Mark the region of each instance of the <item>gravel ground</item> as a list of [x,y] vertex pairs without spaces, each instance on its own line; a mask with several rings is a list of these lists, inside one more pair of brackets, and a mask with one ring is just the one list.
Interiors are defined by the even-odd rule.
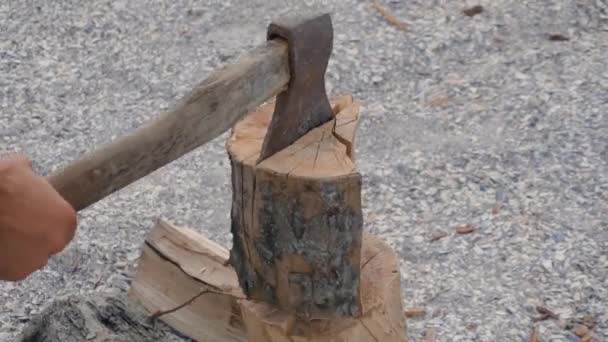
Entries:
[[[327,81],[332,94],[351,93],[364,104],[357,148],[365,187],[364,197],[366,228],[389,242],[402,256],[402,286],[405,306],[426,308],[426,316],[408,319],[410,340],[419,341],[435,332],[438,341],[528,341],[536,326],[541,341],[580,341],[568,327],[570,321],[587,317],[595,322],[593,333],[597,341],[608,340],[608,38],[608,0],[494,0],[474,1],[384,0],[384,6],[409,25],[405,32],[383,19],[369,1],[281,1],[277,0],[221,1],[81,1],[73,0],[41,1],[2,0],[0,8],[0,148],[22,150],[34,159],[38,170],[44,175],[97,145],[128,132],[166,108],[214,69],[264,40],[266,25],[277,15],[310,8],[332,11],[335,28],[335,46]],[[59,294],[126,288],[143,239],[157,217],[193,227],[229,247],[230,172],[224,147],[226,135],[82,212],[77,237],[67,250],[23,283],[0,283],[0,341],[11,341],[31,316]],[[560,318],[536,322],[538,305],[554,311]],[[462,10],[480,3],[483,12],[469,18]],[[470,234],[455,233],[462,226],[475,228]]]

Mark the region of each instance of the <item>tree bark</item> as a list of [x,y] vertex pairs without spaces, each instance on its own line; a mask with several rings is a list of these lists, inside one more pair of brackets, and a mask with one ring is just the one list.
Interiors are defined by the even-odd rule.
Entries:
[[335,116],[333,120],[309,132],[287,148],[256,164],[274,108],[274,102],[262,106],[235,125],[227,147],[231,161],[233,190],[232,219],[233,248],[229,259],[238,274],[241,287],[249,299],[265,302],[308,319],[327,319],[337,317],[357,317],[361,312],[359,285],[362,229],[361,192],[361,175],[356,171],[352,147],[358,120],[359,108],[349,95],[333,100]]
[[96,342],[167,341],[171,341],[167,326],[149,321],[148,316],[143,308],[130,301],[122,295],[115,293],[96,293],[85,296],[70,296],[56,300],[32,319],[22,332],[20,342],[78,342],[87,341]]
[[338,318],[327,320],[311,320],[299,319],[294,315],[281,311],[266,303],[247,301],[241,301],[241,311],[246,328],[249,342],[376,342],[407,342],[406,327],[400,291],[399,259],[389,246],[379,239],[368,234],[364,234],[362,243],[361,276],[361,287],[362,315],[357,318]]

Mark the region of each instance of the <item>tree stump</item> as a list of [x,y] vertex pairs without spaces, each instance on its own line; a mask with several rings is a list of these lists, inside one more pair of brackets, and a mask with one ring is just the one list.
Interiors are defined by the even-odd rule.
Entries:
[[[198,341],[273,342],[406,342],[406,327],[400,294],[399,258],[384,241],[368,234],[363,234],[360,266],[362,314],[357,318],[348,317],[323,320],[313,320],[301,319],[270,304],[246,300],[240,290],[236,273],[227,263],[229,251],[189,228],[176,226],[160,220],[148,235],[129,294],[140,303],[151,313],[164,312],[158,319],[163,321],[184,335]],[[200,295],[201,291],[211,288],[218,292]]]
[[280,310],[266,303],[241,300],[241,312],[246,329],[249,342],[378,342],[406,342],[406,328],[400,291],[399,259],[389,246],[379,239],[369,234],[364,234],[362,246],[361,273],[361,291],[362,315],[357,318],[338,318],[327,320],[305,320]]
[[314,129],[286,148],[257,164],[262,144],[273,114],[274,102],[263,105],[235,125],[227,145],[232,171],[233,200],[231,213],[233,241],[230,260],[238,275],[240,285],[249,299],[264,302],[307,319],[330,319],[336,317],[358,317],[361,313],[361,301],[359,287],[362,232],[361,189],[361,175],[356,171],[352,147],[358,121],[359,107],[349,95],[332,100],[335,119]]

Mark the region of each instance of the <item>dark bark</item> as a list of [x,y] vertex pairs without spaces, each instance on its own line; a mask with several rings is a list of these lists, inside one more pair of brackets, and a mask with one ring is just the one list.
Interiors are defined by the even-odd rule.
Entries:
[[20,342],[80,342],[84,341],[101,342],[119,342],[174,341],[168,327],[160,321],[150,321],[146,312],[138,305],[134,303],[121,294],[106,294],[95,293],[85,296],[78,296],[74,295],[63,298],[57,299],[32,319],[22,332]]

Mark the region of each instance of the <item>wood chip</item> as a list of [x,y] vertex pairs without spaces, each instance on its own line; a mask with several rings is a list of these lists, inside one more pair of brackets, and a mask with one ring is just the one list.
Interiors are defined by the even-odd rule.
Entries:
[[594,318],[590,315],[587,315],[583,317],[580,323],[586,326],[590,329],[592,329],[595,327],[596,323]]
[[548,316],[548,318],[557,319],[559,319],[559,316],[549,309],[545,307],[541,306],[536,306],[536,308],[537,312],[544,316]]
[[477,5],[472,7],[464,9],[463,12],[466,15],[470,17],[480,14],[483,12],[483,6],[479,5]]
[[459,234],[468,234],[473,232],[477,230],[478,229],[473,226],[468,224],[466,225],[460,226],[456,228],[456,232]]
[[422,308],[413,308],[404,311],[404,315],[408,318],[418,317],[425,316],[426,314],[426,310]]
[[436,231],[432,233],[430,241],[433,242],[441,239],[448,236],[447,232],[441,231]]
[[538,322],[547,320],[551,318],[551,316],[547,314],[544,314],[540,316],[533,319],[534,322]]
[[492,215],[496,215],[498,214],[500,210],[500,206],[499,205],[495,205],[492,209]]
[[532,334],[530,338],[530,342],[538,342],[539,332],[538,328],[536,327],[535,327]]
[[574,332],[578,337],[582,337],[581,338],[589,333],[589,329],[587,326],[580,324],[576,324],[574,328]]
[[376,10],[382,15],[385,20],[397,28],[404,31],[408,30],[409,25],[406,23],[402,21],[392,14],[391,14],[389,10],[384,7],[380,4],[379,0],[374,0],[373,5]]
[[549,34],[548,37],[549,40],[552,41],[569,41],[569,38],[561,34]]
[[449,102],[449,98],[446,96],[439,96],[432,98],[428,103],[428,105],[432,107],[437,106],[443,106],[448,104]]

